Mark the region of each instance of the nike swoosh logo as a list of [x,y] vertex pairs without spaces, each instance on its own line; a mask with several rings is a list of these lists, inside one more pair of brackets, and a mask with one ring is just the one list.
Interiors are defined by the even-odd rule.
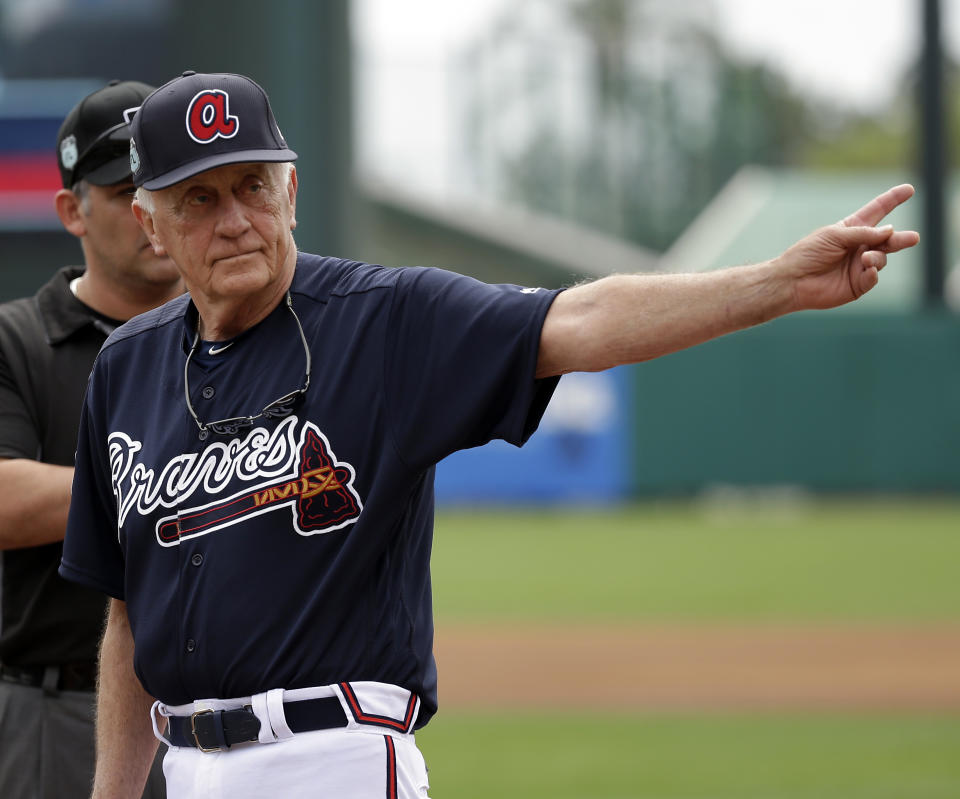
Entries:
[[212,346],[208,348],[208,355],[218,355],[232,346],[234,342],[231,342],[223,346],[219,347]]

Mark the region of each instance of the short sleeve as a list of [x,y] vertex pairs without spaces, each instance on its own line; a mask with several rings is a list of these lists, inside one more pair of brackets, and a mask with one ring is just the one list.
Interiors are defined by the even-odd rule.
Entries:
[[390,316],[385,369],[386,401],[400,455],[407,464],[424,469],[457,450],[477,446],[498,438],[520,447],[536,429],[559,378],[534,379],[543,321],[557,291],[508,285],[491,285],[447,271],[427,268],[408,268],[399,276]]
[[17,382],[7,353],[0,346],[0,458],[37,458],[41,446],[35,416],[31,413],[22,388]]
[[98,362],[90,379],[81,416],[71,501],[62,559],[59,571],[64,578],[98,590],[118,599],[124,600],[124,556],[118,537],[118,521],[107,448],[107,435],[98,422],[98,411],[103,393],[96,388],[103,375]]

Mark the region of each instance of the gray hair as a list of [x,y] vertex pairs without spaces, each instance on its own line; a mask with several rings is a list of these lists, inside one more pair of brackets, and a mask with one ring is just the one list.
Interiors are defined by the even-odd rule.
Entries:
[[140,207],[147,212],[152,214],[156,208],[152,191],[141,186],[136,188],[134,198]]
[[[141,186],[136,189],[135,198],[140,207],[150,214],[154,213],[155,209],[155,203],[154,192]],[[286,179],[288,185],[295,165],[293,162],[280,162],[278,166],[285,167]],[[275,165],[271,163],[272,168]]]

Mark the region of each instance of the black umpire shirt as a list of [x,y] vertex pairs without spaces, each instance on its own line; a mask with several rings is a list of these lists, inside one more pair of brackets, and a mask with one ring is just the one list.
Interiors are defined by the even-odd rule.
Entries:
[[[33,296],[0,305],[0,458],[22,458],[73,467],[82,402],[92,364],[107,335],[119,323],[99,315],[73,296],[69,282],[83,273],[82,267],[64,267]],[[62,553],[62,542],[35,547],[0,551],[0,662],[17,667],[55,665],[95,660],[106,607],[104,595],[60,578],[57,572]]]

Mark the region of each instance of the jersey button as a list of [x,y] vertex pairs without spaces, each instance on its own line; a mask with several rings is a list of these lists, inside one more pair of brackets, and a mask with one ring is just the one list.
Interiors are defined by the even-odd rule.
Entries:
[[192,565],[196,566],[200,566],[203,562],[203,557],[201,553],[197,553],[192,556],[191,561]]
[[207,386],[202,389],[202,394],[203,398],[208,399],[213,398],[216,392],[214,387],[210,386]]
[[191,638],[186,641],[186,651],[191,654],[196,648],[196,644],[195,640]]
[[199,440],[204,441],[209,437],[209,431],[205,429],[199,431],[198,436]]

